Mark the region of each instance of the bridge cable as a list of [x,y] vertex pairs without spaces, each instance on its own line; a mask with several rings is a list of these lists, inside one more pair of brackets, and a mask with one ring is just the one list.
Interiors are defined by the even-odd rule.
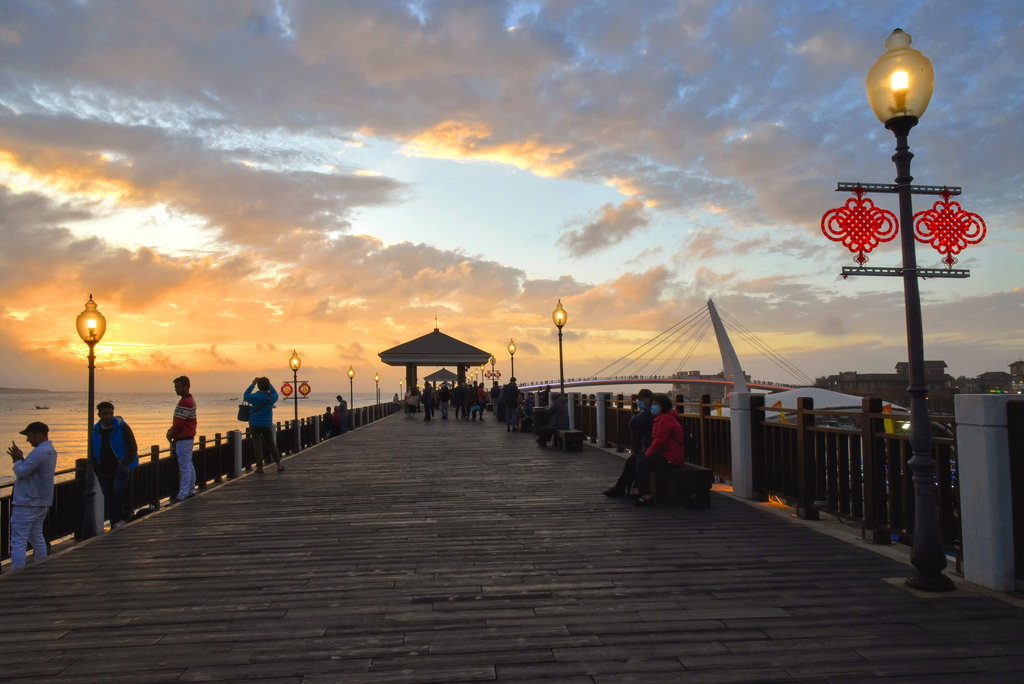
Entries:
[[720,313],[734,331],[745,341],[780,368],[790,374],[796,380],[807,385],[813,385],[813,379],[783,357],[766,342],[744,326],[734,317],[718,307]]

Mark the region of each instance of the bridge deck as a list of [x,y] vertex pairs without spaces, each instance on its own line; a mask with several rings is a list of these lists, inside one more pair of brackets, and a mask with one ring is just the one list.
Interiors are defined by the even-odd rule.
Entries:
[[619,457],[593,449],[567,454],[537,447],[529,436],[506,432],[493,422],[421,421],[396,415],[288,459],[286,473],[247,476],[0,579],[0,681],[137,682],[258,680],[262,682],[659,682],[919,680],[940,681],[1020,681],[1024,668],[1024,610],[983,595],[920,598],[884,580],[905,575],[907,566],[715,493],[711,511],[640,509],[600,495],[622,468]]

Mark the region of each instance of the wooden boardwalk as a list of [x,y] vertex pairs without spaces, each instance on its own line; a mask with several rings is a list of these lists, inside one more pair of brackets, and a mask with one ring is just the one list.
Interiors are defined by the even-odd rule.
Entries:
[[635,509],[626,501],[600,495],[621,470],[621,458],[592,448],[572,455],[537,447],[530,435],[508,433],[494,422],[423,421],[396,415],[287,459],[287,473],[246,476],[0,579],[0,681],[57,682],[172,682],[176,681],[341,682],[848,682],[852,681],[1017,682],[1024,680],[1024,610],[983,594],[922,598],[884,580],[907,575],[907,566],[716,493],[711,510]]

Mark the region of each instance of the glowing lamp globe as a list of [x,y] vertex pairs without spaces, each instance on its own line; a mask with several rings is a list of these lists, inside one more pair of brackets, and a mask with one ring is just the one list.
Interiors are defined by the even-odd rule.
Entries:
[[552,314],[552,319],[555,325],[561,330],[567,321],[567,311],[563,308],[559,299],[556,307]]
[[301,365],[301,361],[297,354],[297,350],[293,350],[293,354],[289,360],[289,367],[294,371],[298,371]]
[[90,293],[89,299],[85,305],[85,310],[76,318],[76,325],[77,331],[83,341],[91,347],[98,343],[102,338],[105,332],[106,324],[105,317],[98,311],[97,306]]
[[866,89],[870,107],[880,121],[885,124],[898,117],[912,117],[918,120],[927,109],[934,89],[934,72],[931,62],[917,50],[911,48],[912,36],[901,29],[895,29],[885,42],[886,51],[869,70],[866,82]]

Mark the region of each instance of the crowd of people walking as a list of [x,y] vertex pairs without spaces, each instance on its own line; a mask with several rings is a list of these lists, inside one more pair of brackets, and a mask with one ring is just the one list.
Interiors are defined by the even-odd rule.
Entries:
[[533,401],[527,394],[520,392],[514,377],[502,387],[495,380],[489,390],[482,382],[458,383],[451,385],[447,382],[437,383],[425,382],[422,390],[415,386],[406,392],[403,402],[404,412],[407,418],[422,412],[424,422],[435,420],[440,412],[440,420],[448,420],[449,416],[468,421],[486,421],[485,414],[490,406],[497,421],[505,423],[507,431],[519,431],[524,422],[532,426]]

